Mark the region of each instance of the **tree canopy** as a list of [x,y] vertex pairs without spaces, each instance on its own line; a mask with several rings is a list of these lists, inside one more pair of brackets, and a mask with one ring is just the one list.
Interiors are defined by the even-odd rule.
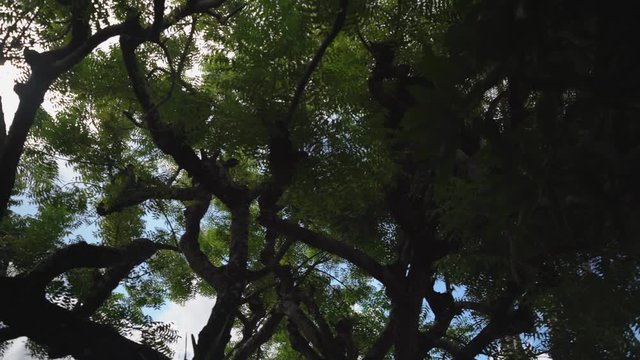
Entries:
[[[0,60],[19,67],[24,75],[14,86],[20,102],[15,114],[0,114],[0,353],[11,339],[27,336],[35,354],[47,359],[71,355],[77,359],[167,359],[173,356],[170,345],[183,335],[145,313],[170,301],[181,303],[200,293],[216,299],[203,329],[189,338],[195,359],[415,360],[420,359],[474,360],[482,355],[513,360],[535,359],[543,353],[554,359],[640,359],[640,117],[640,52],[633,51],[637,15],[626,2],[559,0],[317,0],[132,0],[1,0],[0,5]],[[84,239],[75,230],[96,223],[95,239]],[[61,181],[60,166],[74,170],[74,181]],[[56,112],[41,108],[46,94],[56,106]],[[19,204],[32,204],[35,214],[17,212]]]

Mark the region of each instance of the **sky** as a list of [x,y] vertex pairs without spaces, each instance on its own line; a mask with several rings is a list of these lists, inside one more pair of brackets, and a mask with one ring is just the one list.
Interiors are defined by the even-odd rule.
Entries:
[[[197,296],[183,304],[178,304],[170,302],[158,310],[154,310],[149,313],[155,320],[173,324],[178,333],[182,337],[173,347],[175,354],[174,359],[184,359],[184,334],[198,334],[208,318],[214,303],[214,299],[201,296]],[[5,120],[8,129],[19,102],[18,97],[13,90],[13,86],[18,75],[18,69],[7,62],[0,66],[0,95],[5,116]],[[3,360],[28,360],[32,359],[24,345],[26,338],[23,337],[15,340],[11,347],[4,354]],[[70,181],[74,176],[73,169],[60,162],[59,167],[61,182]],[[23,214],[31,214],[35,213],[34,207],[25,202],[22,206],[13,210]],[[81,229],[73,235],[80,233],[88,242],[92,238],[94,229],[89,226]],[[43,106],[48,112],[55,111],[53,104],[49,101],[45,100]],[[192,349],[189,341],[188,357],[192,356]],[[152,227],[156,224],[148,224]]]
[[[2,99],[2,104],[5,115],[5,121],[11,122],[12,114],[16,111],[18,104],[18,97],[13,90],[14,81],[18,74],[18,70],[8,62],[0,66],[0,96]],[[8,129],[9,124],[7,124]]]

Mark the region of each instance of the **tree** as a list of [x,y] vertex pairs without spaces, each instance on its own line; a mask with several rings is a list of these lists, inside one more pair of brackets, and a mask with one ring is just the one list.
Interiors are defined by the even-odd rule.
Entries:
[[[4,116],[0,133],[0,247],[0,322],[0,342],[26,335],[45,356],[84,359],[166,359],[178,334],[142,313],[142,306],[160,306],[167,300],[184,301],[198,292],[216,297],[205,328],[191,338],[196,359],[473,359],[482,354],[504,359],[532,359],[545,352],[555,359],[631,359],[639,356],[638,180],[640,153],[637,56],[631,50],[634,13],[623,4],[600,6],[594,1],[395,1],[331,0],[312,2],[290,0],[243,2],[228,0],[140,1],[37,0],[18,3],[2,1],[2,58],[22,65],[27,76],[15,89],[21,100],[7,133]],[[68,240],[72,229],[95,218],[98,224],[98,243]],[[79,183],[60,186],[57,180],[57,160],[62,159],[77,172]],[[46,92],[54,93],[61,110],[52,115],[40,108]],[[27,199],[39,207],[35,216],[18,215],[12,206]],[[165,222],[166,228],[149,229],[144,224],[152,216]],[[134,329],[142,333],[140,343],[127,338]]]

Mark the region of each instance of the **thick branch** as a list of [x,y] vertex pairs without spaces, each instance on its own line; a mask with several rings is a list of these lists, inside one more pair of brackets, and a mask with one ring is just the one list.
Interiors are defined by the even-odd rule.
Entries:
[[272,311],[269,316],[264,322],[257,332],[245,341],[238,347],[232,360],[246,360],[254,353],[267,341],[271,338],[283,318],[283,313]]
[[135,53],[136,48],[145,40],[128,36],[121,36],[120,43],[126,69],[136,96],[144,112],[144,120],[158,148],[173,158],[180,168],[187,170],[191,176],[195,178],[226,205],[233,208],[246,198],[248,191],[244,186],[237,185],[229,178],[223,165],[214,159],[199,159],[195,152],[187,143],[185,138],[178,135],[177,129],[161,121],[158,106],[153,101],[145,78],[142,72]]
[[191,0],[187,1],[187,10],[194,12],[192,13],[199,12],[206,12],[207,10],[219,7],[226,1],[224,0]]
[[435,316],[433,323],[425,333],[421,334],[422,351],[425,353],[437,346],[439,342],[445,335],[454,317],[460,313],[461,309],[455,302],[453,296],[449,293],[438,293],[430,289],[425,297]]
[[44,99],[44,95],[55,79],[80,61],[101,43],[113,36],[123,33],[126,27],[123,23],[102,29],[86,40],[78,42],[74,37],[67,46],[40,54],[32,50],[25,50],[25,60],[31,68],[32,74],[25,84],[16,84],[15,90],[20,99],[13,121],[0,152],[0,168],[4,172],[0,180],[0,217],[4,216],[15,181],[15,175],[19,160],[22,154],[27,135],[35,120],[36,113]]
[[210,285],[216,288],[221,285],[221,269],[212,264],[207,255],[203,253],[198,242],[198,238],[200,233],[200,221],[208,209],[211,200],[210,196],[202,196],[194,200],[185,210],[185,231],[180,240],[180,248],[184,254],[190,266],[195,272]]
[[[314,294],[309,294],[295,286],[294,280],[289,268],[284,267],[279,269],[275,272],[280,280],[278,295],[280,299],[279,308],[287,317],[289,321],[288,326],[292,343],[298,341],[298,351],[309,356],[316,354],[322,358],[336,360],[349,360],[357,358],[357,352],[353,343],[352,332],[352,322],[348,319],[342,319],[335,325],[336,337],[332,328],[312,298]],[[302,345],[301,339],[305,339],[312,347]],[[301,304],[305,305],[308,311],[302,311]]]
[[466,309],[478,312],[486,315],[490,315],[491,314],[493,310],[489,305],[480,303],[479,302],[465,301],[459,301],[461,302],[456,302],[455,306],[459,309],[461,310],[465,310]]
[[289,237],[293,238],[306,244],[342,258],[354,264],[371,276],[387,286],[392,286],[393,277],[389,270],[365,253],[353,247],[342,242],[331,239],[323,235],[279,219],[269,220],[262,218],[263,225]]
[[247,202],[231,209],[231,237],[229,247],[229,259],[227,269],[227,275],[235,280],[245,282],[248,256],[249,222],[249,203]]
[[54,358],[71,355],[80,360],[88,359],[97,360],[121,359],[144,360],[168,360],[167,357],[149,347],[139,344],[122,336],[109,326],[94,323],[86,319],[80,317],[49,302],[41,295],[35,293],[31,282],[26,279],[0,277],[0,288],[4,293],[12,296],[0,296],[0,320],[14,330],[48,348],[50,357]]
[[[318,307],[315,303],[314,300],[305,294],[300,294],[300,298],[302,299],[302,303],[306,306],[310,315],[312,315],[318,330],[321,335],[321,339],[323,343],[323,347],[327,348],[330,347],[334,339],[333,338],[332,330],[330,326],[323,315]],[[312,296],[314,294],[308,294]]]
[[[146,253],[124,264],[115,266],[107,270],[93,286],[84,302],[72,310],[81,316],[88,317],[92,314],[106,301],[113,291],[126,276],[137,266],[148,259],[154,253]],[[178,249],[167,245],[166,249],[169,249],[179,251]],[[143,256],[148,254],[148,256]]]
[[163,20],[165,8],[165,0],[154,0],[153,5],[153,10],[154,14],[152,26],[151,31],[154,37],[159,37],[163,24]]
[[289,335],[289,339],[291,343],[293,349],[300,353],[307,360],[323,360],[309,345],[308,341],[301,335],[296,326],[290,320],[287,325],[287,331]]
[[93,245],[82,242],[70,245],[56,251],[44,260],[32,271],[25,276],[25,279],[29,281],[33,286],[42,290],[52,279],[69,270],[76,268],[88,267],[93,268],[102,268],[141,262],[153,255],[158,249],[175,249],[168,245],[158,244],[146,239],[136,239],[126,246],[121,248]]
[[248,280],[253,281],[261,278],[271,273],[274,269],[280,265],[280,262],[291,246],[293,245],[294,241],[288,238],[287,238],[282,245],[276,254],[272,258],[268,258],[266,262],[264,267],[256,271],[248,271]]
[[505,309],[501,309],[500,313],[496,313],[491,319],[489,323],[465,346],[452,358],[455,360],[472,360],[486,348],[491,343],[505,336],[512,335],[516,335],[522,332],[531,330],[533,326],[533,316],[529,308],[520,306],[517,310]]
[[217,293],[216,303],[206,325],[200,332],[195,350],[195,360],[204,359],[222,359],[226,348],[231,338],[231,333],[237,308],[242,302],[242,296],[246,283],[246,272],[248,253],[249,209],[249,201],[231,209],[231,238],[229,248],[229,260],[224,272],[224,282],[219,282],[216,287]]
[[281,300],[280,310],[286,315],[289,320],[300,332],[315,348],[319,349],[323,348],[322,334],[312,321],[310,320],[293,300],[289,299]]
[[144,188],[142,187],[127,188],[124,192],[115,198],[110,200],[108,204],[100,203],[96,210],[99,215],[104,216],[116,212],[118,212],[128,207],[140,204],[148,200],[155,199],[188,201],[193,200],[195,196],[195,190],[192,188],[182,188],[153,186]]
[[0,152],[0,168],[2,171],[2,176],[0,176],[0,219],[6,214],[8,204],[15,182],[16,172],[19,160],[23,152],[24,146],[28,132],[34,121],[36,113],[40,105],[43,101],[45,93],[51,83],[51,79],[41,77],[36,75],[35,71],[26,83],[20,87],[19,94],[20,102],[8,133],[4,141],[4,146]]
[[[72,31],[72,39],[66,46],[42,53],[31,50],[25,50],[25,60],[31,68],[32,74],[26,83],[16,85],[16,91],[20,98],[20,102],[7,137],[0,149],[0,168],[4,173],[0,180],[0,218],[6,214],[7,207],[15,181],[15,174],[28,132],[35,119],[36,112],[42,103],[46,92],[56,78],[78,63],[88,55],[99,45],[111,37],[126,34],[139,38],[149,37],[150,32],[139,25],[137,17],[135,17],[122,23],[102,28],[87,38],[88,30],[86,19],[77,18],[74,24],[75,31]],[[199,1],[189,1],[183,6],[178,8],[164,19],[154,21],[163,30],[173,25],[182,19],[196,13],[203,13],[210,9],[217,7],[223,4],[226,0],[201,0]]]
[[434,342],[433,346],[436,348],[442,349],[450,354],[456,354],[460,352],[460,349],[458,345],[453,342],[449,339],[443,337],[443,338],[438,339]]

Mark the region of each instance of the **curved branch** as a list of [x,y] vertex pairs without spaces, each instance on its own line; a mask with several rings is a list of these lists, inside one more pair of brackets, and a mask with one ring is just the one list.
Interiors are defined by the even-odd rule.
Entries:
[[124,247],[119,248],[87,244],[86,242],[81,242],[67,246],[56,251],[36,266],[36,268],[27,274],[24,278],[35,288],[42,290],[51,280],[65,272],[72,269],[85,267],[94,268],[103,268],[142,262],[151,256],[157,251],[161,249],[168,249],[175,250],[175,247],[163,244],[159,244],[147,239],[134,239],[131,243]]
[[389,270],[365,253],[358,249],[342,242],[331,239],[323,235],[280,219],[268,220],[270,219],[260,218],[263,225],[289,237],[291,237],[308,245],[327,252],[342,258],[352,263],[371,276],[387,286],[393,286],[393,276]]
[[242,296],[246,283],[246,275],[248,255],[249,217],[249,203],[247,202],[231,209],[231,237],[229,247],[229,259],[223,274],[224,278],[217,285],[216,302],[206,324],[198,335],[198,341],[194,350],[194,360],[207,359],[223,359],[226,347],[231,338],[231,332],[236,316],[236,310],[242,302]]
[[248,195],[248,190],[244,187],[233,182],[229,177],[224,166],[214,159],[200,159],[182,136],[170,125],[161,122],[158,108],[152,99],[151,94],[135,53],[136,49],[145,39],[123,35],[120,39],[120,44],[126,69],[136,96],[144,112],[144,121],[154,141],[160,150],[172,157],[179,167],[185,169],[205,187],[226,205],[233,208],[245,200]]
[[217,289],[221,284],[221,269],[212,264],[207,255],[203,253],[198,242],[198,238],[200,233],[200,222],[207,211],[211,200],[210,196],[202,196],[195,199],[185,210],[185,231],[180,240],[180,248],[184,254],[191,268],[203,279],[210,285]]
[[519,308],[514,310],[510,309],[502,309],[501,313],[496,313],[482,330],[454,355],[453,360],[472,360],[486,348],[491,343],[505,336],[512,335],[516,335],[526,331],[530,331],[534,325],[533,316],[530,309],[525,306]]
[[[108,297],[122,279],[136,266],[146,260],[161,249],[178,250],[173,246],[155,243],[147,239],[136,239],[126,246],[120,248],[92,245],[83,242],[71,245],[56,251],[39,264],[29,273],[21,277],[12,278],[0,277],[0,288],[11,296],[0,297],[0,319],[11,327],[2,336],[26,336],[47,347],[51,358],[72,355],[79,359],[110,359],[115,358],[142,359],[168,359],[163,355],[152,349],[134,342],[123,337],[110,327],[90,322],[88,318]],[[45,287],[52,279],[69,270],[81,267],[89,267],[96,268],[111,267],[97,283],[84,303],[73,311],[68,311],[48,302],[44,296]]]
[[[84,317],[89,317],[107,300],[113,291],[123,279],[127,277],[132,270],[150,257],[141,256],[125,264],[112,267],[105,272],[93,286],[85,300],[73,309],[73,312]],[[174,250],[179,251],[176,247]]]

